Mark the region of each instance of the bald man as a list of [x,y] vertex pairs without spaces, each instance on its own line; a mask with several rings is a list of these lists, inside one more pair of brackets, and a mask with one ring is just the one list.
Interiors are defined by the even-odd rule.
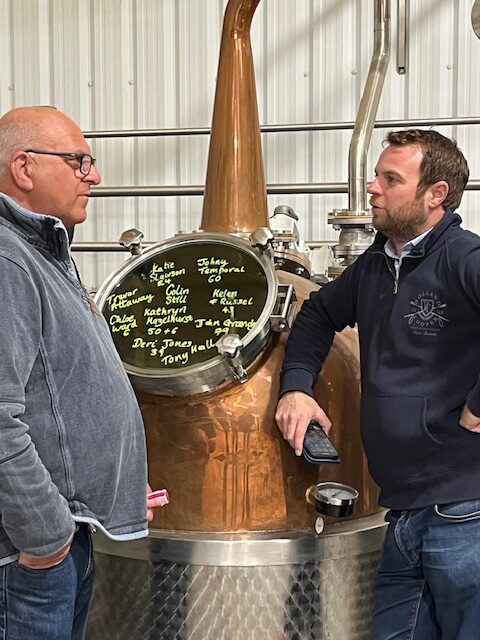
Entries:
[[52,107],[15,108],[0,119],[0,423],[0,568],[2,595],[0,602],[0,635],[3,640],[83,640],[94,579],[90,533],[97,529],[116,541],[146,537],[155,501],[146,502],[147,469],[143,424],[136,399],[112,342],[108,326],[96,309],[78,277],[70,256],[66,229],[83,222],[92,186],[101,182],[91,151],[79,127],[68,117]]

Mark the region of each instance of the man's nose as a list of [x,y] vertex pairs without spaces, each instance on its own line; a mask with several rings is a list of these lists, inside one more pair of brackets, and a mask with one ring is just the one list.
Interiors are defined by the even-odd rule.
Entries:
[[92,184],[96,185],[100,184],[101,180],[101,178],[100,174],[95,165],[92,164],[89,172],[85,177],[85,181],[89,182]]
[[381,190],[377,177],[375,177],[372,182],[369,183],[367,187],[367,192],[370,194],[378,194],[382,191]]

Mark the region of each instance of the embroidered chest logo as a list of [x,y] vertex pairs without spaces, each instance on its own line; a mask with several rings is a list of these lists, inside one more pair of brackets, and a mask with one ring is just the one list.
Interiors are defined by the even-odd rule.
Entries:
[[422,291],[415,299],[410,301],[411,308],[411,312],[404,316],[407,320],[412,330],[415,335],[435,335],[450,321],[445,316],[447,305],[439,300],[436,294],[430,291]]

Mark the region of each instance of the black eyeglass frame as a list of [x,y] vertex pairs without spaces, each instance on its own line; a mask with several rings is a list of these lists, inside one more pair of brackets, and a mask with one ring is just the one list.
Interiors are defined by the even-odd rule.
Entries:
[[[79,169],[82,174],[86,176],[90,173],[92,166],[95,166],[96,160],[92,155],[84,153],[80,154],[69,152],[56,152],[45,150],[30,149],[26,149],[25,152],[45,155],[49,155],[56,156],[64,158],[68,160],[76,160],[79,164]],[[85,170],[85,162],[87,165],[87,170]],[[86,157],[89,160],[85,160]]]

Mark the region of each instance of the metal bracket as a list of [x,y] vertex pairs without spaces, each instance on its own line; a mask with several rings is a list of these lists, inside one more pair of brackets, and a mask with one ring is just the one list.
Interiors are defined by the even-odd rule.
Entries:
[[248,375],[243,366],[242,359],[240,355],[240,351],[243,346],[243,343],[238,334],[227,334],[220,337],[215,346],[217,347],[218,353],[224,357],[232,371],[234,378],[243,383],[248,380]]
[[134,228],[132,228],[123,232],[119,240],[119,244],[124,247],[128,249],[133,256],[138,255],[142,252],[141,242],[144,236],[142,232]]
[[282,332],[290,330],[293,322],[297,299],[293,285],[280,284],[278,287],[278,293],[276,306],[273,313],[270,317],[271,326],[273,331],[278,332]]

